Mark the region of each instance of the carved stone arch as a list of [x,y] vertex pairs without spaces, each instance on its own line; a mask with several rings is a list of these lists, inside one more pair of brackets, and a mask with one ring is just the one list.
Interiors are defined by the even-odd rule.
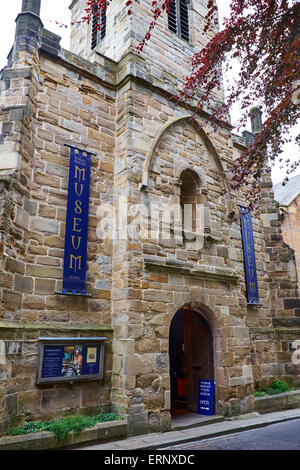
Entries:
[[194,291],[191,294],[191,301],[184,304],[182,307],[183,308],[191,309],[200,313],[204,316],[212,331],[214,336],[217,337],[221,336],[221,329],[223,324],[222,315],[215,312],[213,308],[197,299],[197,295]]
[[201,168],[196,167],[193,165],[185,161],[181,161],[183,162],[176,162],[174,172],[174,176],[176,180],[180,179],[180,177],[183,172],[188,170],[188,171],[196,173],[198,176],[201,184],[201,188],[207,189],[206,176],[205,171]]
[[[185,122],[186,121],[194,127],[195,131],[199,134],[211,155],[217,168],[220,173],[225,195],[225,197],[227,204],[227,209],[228,213],[231,212],[232,208],[229,185],[225,176],[221,160],[208,136],[201,126],[193,116],[189,115],[176,118],[170,121],[163,126],[157,134],[153,142],[146,155],[143,168],[142,182],[140,186],[140,190],[147,190],[149,186],[149,175],[152,162],[155,152],[164,134],[173,126],[181,122]],[[195,171],[199,176],[201,182],[205,181],[205,175],[201,174],[201,170],[197,169],[191,164],[189,169]],[[180,165],[175,171],[176,175],[180,172]],[[183,161],[184,166],[188,164]]]

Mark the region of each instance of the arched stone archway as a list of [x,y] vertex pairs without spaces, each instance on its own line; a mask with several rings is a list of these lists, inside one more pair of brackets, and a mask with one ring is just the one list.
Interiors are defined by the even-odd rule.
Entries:
[[[139,189],[142,191],[148,190],[149,186],[150,171],[155,152],[158,147],[161,140],[166,133],[178,124],[188,123],[193,127],[195,131],[201,138],[214,163],[216,169],[219,173],[224,191],[228,214],[231,210],[232,206],[229,185],[225,176],[224,173],[223,163],[207,133],[197,120],[193,116],[189,115],[187,116],[183,116],[173,119],[164,125],[159,131],[153,141],[153,142],[146,155],[143,167],[142,181]],[[175,168],[174,175],[175,178],[179,176],[182,171],[186,168],[181,168],[181,162],[178,167]],[[205,173],[199,174],[203,187],[206,188],[206,180]],[[200,171],[189,163],[189,168],[195,171]],[[183,165],[186,167],[186,163]]]
[[171,399],[171,413],[174,415],[179,412],[189,411],[196,412],[198,404],[198,383],[200,379],[210,380],[214,380],[214,367],[213,336],[211,327],[205,316],[200,312],[188,307],[183,307],[177,311],[173,318],[170,326],[169,343],[170,369]]

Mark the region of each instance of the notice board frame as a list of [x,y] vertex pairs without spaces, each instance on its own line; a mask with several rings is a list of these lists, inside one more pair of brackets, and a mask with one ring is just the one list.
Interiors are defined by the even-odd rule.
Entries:
[[[38,337],[38,359],[36,380],[36,384],[55,383],[70,383],[82,381],[102,380],[104,371],[105,341],[107,341],[107,337]],[[78,346],[76,345],[86,346],[99,347],[99,368],[98,373],[78,375],[69,377],[59,375],[52,377],[43,377],[43,370],[45,346]]]

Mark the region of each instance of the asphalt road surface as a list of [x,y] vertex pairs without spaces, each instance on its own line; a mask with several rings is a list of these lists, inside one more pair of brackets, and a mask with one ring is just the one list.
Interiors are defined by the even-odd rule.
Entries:
[[270,450],[300,450],[300,419],[293,420],[281,423],[269,425],[264,427],[225,436],[197,441],[164,448],[170,450],[185,450],[189,451],[200,450]]

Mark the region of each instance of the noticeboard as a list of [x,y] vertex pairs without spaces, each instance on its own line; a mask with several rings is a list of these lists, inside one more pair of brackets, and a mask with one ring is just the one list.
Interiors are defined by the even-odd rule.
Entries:
[[199,380],[198,387],[198,407],[197,412],[198,414],[209,415],[213,415],[213,408],[214,386],[214,381],[212,380]]
[[97,380],[103,378],[104,352],[104,346],[107,339],[103,337],[79,338],[39,338],[39,359],[36,383],[61,382],[71,382],[81,380]]

